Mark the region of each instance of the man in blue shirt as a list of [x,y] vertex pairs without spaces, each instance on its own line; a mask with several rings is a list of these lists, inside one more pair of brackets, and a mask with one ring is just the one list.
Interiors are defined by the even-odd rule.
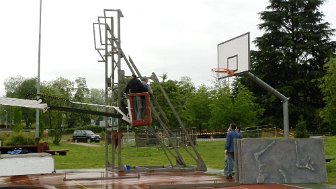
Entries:
[[234,164],[234,140],[240,138],[240,136],[238,132],[236,130],[236,125],[232,123],[230,126],[231,127],[230,131],[228,131],[226,139],[225,151],[226,155],[225,164],[224,173],[227,179],[231,179],[233,178],[232,175]]
[[143,81],[141,81],[144,87],[145,88],[145,92],[147,92],[152,95],[153,93],[153,92],[149,84],[148,83],[148,78],[146,77],[142,77],[142,79],[141,80]]

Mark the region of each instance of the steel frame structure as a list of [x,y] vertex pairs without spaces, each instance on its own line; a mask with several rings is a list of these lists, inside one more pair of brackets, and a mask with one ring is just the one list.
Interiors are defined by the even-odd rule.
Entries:
[[[99,55],[100,60],[97,61],[104,63],[105,69],[105,74],[104,78],[105,84],[105,105],[121,107],[122,96],[121,83],[124,79],[125,73],[121,66],[127,67],[132,74],[142,77],[142,76],[130,56],[127,58],[121,47],[120,20],[123,16],[121,10],[117,9],[104,9],[104,16],[98,16],[98,22],[94,23],[93,24],[94,46]],[[175,171],[181,168],[185,171],[186,169],[191,170],[205,171],[208,169],[193,143],[185,128],[179,116],[160,83],[154,72],[149,78],[149,79],[159,84],[162,93],[173,113],[180,127],[186,135],[190,145],[191,150],[187,147],[181,145],[196,163],[196,167],[188,166],[184,160],[176,143],[182,142],[175,138],[169,128],[168,120],[160,105],[156,100],[155,96],[151,96],[150,104],[153,117],[158,120],[159,123],[173,148],[171,149],[161,142],[160,145],[171,165],[171,167],[164,169],[156,169],[152,167],[144,170],[153,171],[162,171],[173,170]],[[113,141],[110,150],[108,143],[110,135],[106,133],[105,144],[105,166],[106,170],[115,171],[113,170],[125,171],[125,168],[122,162],[121,155],[121,147],[116,148]],[[121,130],[120,125],[121,121],[119,117],[117,122],[112,122],[112,127],[109,127],[107,120],[105,116],[105,132],[107,133],[115,130],[118,132]],[[149,131],[151,132],[159,138],[152,127],[148,127]],[[175,158],[178,165],[174,165],[173,161],[171,157]],[[111,150],[111,162],[109,159],[109,154]],[[121,144],[120,138],[118,138],[118,144]],[[115,156],[117,152],[117,167]],[[109,102],[108,98],[111,98],[113,102]]]

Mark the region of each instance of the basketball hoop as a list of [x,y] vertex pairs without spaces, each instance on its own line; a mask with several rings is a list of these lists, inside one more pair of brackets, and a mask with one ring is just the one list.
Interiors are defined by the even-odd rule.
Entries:
[[212,70],[213,72],[222,73],[226,75],[226,77],[230,77],[235,76],[235,74],[234,70],[232,70],[225,68],[213,68]]
[[217,45],[217,67],[211,71],[216,72],[218,79],[221,79],[234,76],[238,76],[241,73],[246,72],[250,70],[250,36],[249,32],[226,41],[221,43]]

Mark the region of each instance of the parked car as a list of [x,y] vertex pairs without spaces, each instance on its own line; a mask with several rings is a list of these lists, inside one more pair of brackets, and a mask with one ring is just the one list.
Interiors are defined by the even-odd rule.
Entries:
[[73,134],[73,141],[76,142],[92,142],[92,141],[96,142],[100,142],[101,137],[90,130],[75,130]]

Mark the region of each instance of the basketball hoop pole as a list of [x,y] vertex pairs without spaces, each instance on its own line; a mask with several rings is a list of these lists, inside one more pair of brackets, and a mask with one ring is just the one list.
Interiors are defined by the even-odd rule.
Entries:
[[245,72],[244,75],[246,75],[249,77],[260,86],[266,90],[272,93],[280,99],[283,103],[283,115],[284,133],[284,137],[288,138],[289,136],[289,123],[288,108],[288,104],[289,98],[285,96],[275,89],[269,85],[253,74],[249,72]]

